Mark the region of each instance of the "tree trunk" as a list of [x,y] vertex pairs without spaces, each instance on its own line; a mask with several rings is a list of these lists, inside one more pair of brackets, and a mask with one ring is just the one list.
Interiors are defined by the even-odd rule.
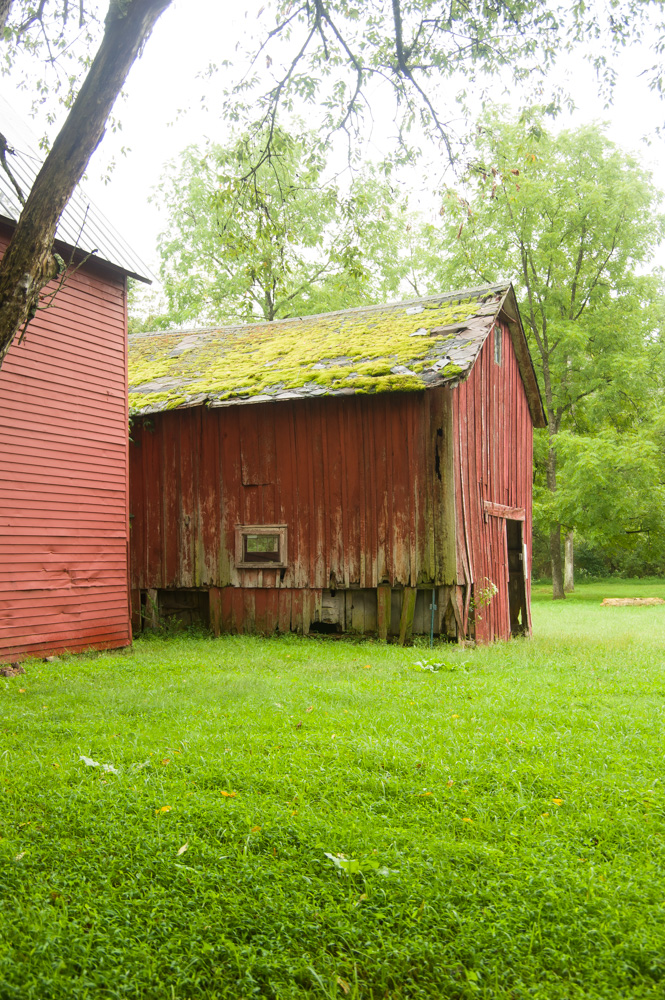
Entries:
[[0,366],[16,333],[30,321],[37,308],[41,289],[59,270],[53,254],[53,242],[58,221],[86,168],[92,154],[103,137],[107,119],[132,65],[140,53],[156,21],[172,0],[111,0],[106,18],[104,35],[99,49],[68,116],[33,185],[7,251],[0,265]]
[[[550,556],[552,576],[553,599],[565,599],[563,575],[563,566],[561,552],[561,525],[557,523],[551,525],[549,538],[550,544]],[[553,446],[552,437],[550,437],[550,445],[547,464],[547,485],[552,493],[556,493],[556,454]]]
[[0,0],[0,29],[4,28],[8,19],[12,4],[13,0]]
[[569,593],[574,592],[574,533],[573,529],[567,529],[565,536],[565,548],[564,553],[565,557],[564,568],[564,592]]

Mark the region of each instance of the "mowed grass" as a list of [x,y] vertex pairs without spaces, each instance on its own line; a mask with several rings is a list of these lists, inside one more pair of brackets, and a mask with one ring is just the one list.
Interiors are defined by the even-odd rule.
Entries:
[[[378,643],[235,637],[139,641],[132,652],[28,663],[26,675],[0,681],[0,999],[249,998],[547,998],[665,997],[665,886],[664,805],[665,608],[600,608],[602,596],[665,596],[665,584],[624,582],[579,588],[574,598],[553,605],[544,587],[536,587],[533,638],[476,650],[381,647]],[[435,671],[416,666],[423,659],[443,664]],[[83,756],[118,772],[85,764]]]

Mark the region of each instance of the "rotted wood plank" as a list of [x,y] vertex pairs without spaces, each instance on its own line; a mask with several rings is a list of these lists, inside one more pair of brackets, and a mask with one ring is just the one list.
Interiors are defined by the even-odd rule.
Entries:
[[417,592],[416,587],[405,587],[403,592],[400,624],[399,641],[400,645],[405,645],[410,639],[412,634]]

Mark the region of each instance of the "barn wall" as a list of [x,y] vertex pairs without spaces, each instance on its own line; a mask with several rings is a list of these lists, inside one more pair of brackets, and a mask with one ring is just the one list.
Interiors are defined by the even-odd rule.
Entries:
[[459,572],[458,582],[464,584],[471,578],[476,596],[492,583],[498,587],[498,593],[486,607],[479,608],[475,616],[476,639],[483,642],[511,637],[508,605],[507,556],[504,518],[486,516],[483,501],[525,510],[524,532],[529,570],[526,585],[527,605],[530,600],[532,488],[532,422],[524,389],[508,330],[502,326],[502,364],[495,364],[493,335],[486,341],[468,379],[454,393],[454,438],[455,450],[458,564]]
[[[131,640],[127,592],[127,442],[125,281],[89,264],[70,276],[51,309],[38,312],[21,344],[14,342],[0,371],[0,661],[29,654],[127,645]],[[7,246],[7,232],[0,232],[0,252]]]
[[[132,587],[138,589],[229,587],[263,591],[256,599],[246,597],[248,619],[263,614],[256,601],[267,602],[265,614],[289,620],[293,628],[303,616],[303,589],[312,592],[305,602],[320,603],[322,591],[352,588],[374,589],[383,584],[413,587],[454,581],[455,561],[450,392],[442,389],[434,392],[341,397],[170,411],[137,421],[132,432],[130,484]],[[236,524],[286,524],[288,528],[288,566],[283,572],[236,569],[234,562]],[[228,592],[224,597],[224,619],[241,615],[242,597]],[[286,592],[279,602],[265,593],[273,588]]]

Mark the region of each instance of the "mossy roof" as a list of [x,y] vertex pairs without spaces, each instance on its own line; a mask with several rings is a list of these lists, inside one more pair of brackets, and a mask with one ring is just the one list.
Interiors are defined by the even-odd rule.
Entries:
[[136,415],[201,404],[212,406],[317,396],[423,390],[431,386],[454,383],[468,375],[509,291],[514,303],[511,285],[502,284],[388,305],[366,307],[301,318],[226,327],[137,334],[129,336],[129,410]]

